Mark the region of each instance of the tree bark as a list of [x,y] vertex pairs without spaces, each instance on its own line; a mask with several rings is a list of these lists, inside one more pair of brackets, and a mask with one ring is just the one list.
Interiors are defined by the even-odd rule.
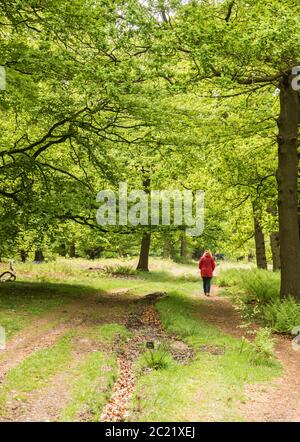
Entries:
[[98,247],[94,249],[86,249],[85,252],[89,259],[93,260],[100,257],[101,252],[103,251],[103,247],[101,246]]
[[65,243],[61,243],[59,250],[59,255],[65,257],[66,255],[66,245]]
[[299,142],[298,139],[298,134],[300,119],[300,99],[298,91],[293,89],[291,83],[292,77],[286,74],[280,83],[280,114],[277,121],[278,127],[278,168],[277,172],[278,192],[279,228],[280,246],[281,276],[281,288],[280,293],[282,298],[292,295],[296,298],[300,299],[300,243],[298,213],[298,191],[297,184],[298,164],[297,151]]
[[74,243],[71,243],[70,247],[70,251],[69,254],[70,258],[75,258],[76,256],[76,248]]
[[256,256],[257,268],[267,270],[267,265],[266,254],[265,243],[264,234],[262,230],[260,222],[256,215],[255,217],[254,215],[254,234],[255,240]]
[[25,263],[28,255],[26,251],[22,249],[20,252],[20,254],[21,262]]
[[167,259],[170,258],[170,249],[171,249],[170,245],[170,241],[168,237],[166,236],[164,236],[163,249],[163,258]]
[[38,262],[42,262],[44,261],[44,257],[43,252],[41,249],[39,249],[35,251],[35,256],[34,261]]
[[145,271],[149,271],[148,264],[149,260],[150,242],[151,238],[151,234],[148,232],[144,232],[142,238],[140,251],[139,260],[137,267],[137,270]]
[[187,254],[187,250],[186,237],[184,233],[181,235],[180,242],[180,256],[186,258]]
[[[144,232],[142,238],[139,257],[139,261],[137,266],[137,270],[145,271],[149,271],[148,265],[149,261],[149,253],[150,249],[151,233],[149,232]],[[144,167],[142,167],[143,179],[143,187],[144,191],[148,194],[150,194],[151,179],[149,173],[149,171],[146,171]]]
[[273,267],[273,271],[281,270],[280,269],[280,245],[279,232],[272,232],[270,236],[270,242],[272,257]]

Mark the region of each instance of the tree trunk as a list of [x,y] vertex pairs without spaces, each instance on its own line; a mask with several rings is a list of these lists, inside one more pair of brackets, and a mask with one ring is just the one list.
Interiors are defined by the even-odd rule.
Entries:
[[167,259],[170,258],[170,252],[171,246],[170,248],[170,243],[169,236],[168,238],[165,234],[164,238],[163,247],[163,258]]
[[42,262],[44,261],[44,257],[43,252],[41,249],[39,249],[35,251],[35,256],[34,261],[38,262]]
[[180,246],[181,246],[180,249],[180,256],[186,258],[187,254],[187,250],[186,237],[184,233],[181,235],[180,242],[181,243]]
[[89,259],[93,260],[100,257],[101,252],[103,251],[103,247],[101,246],[98,247],[94,249],[86,249],[85,252]]
[[28,255],[26,251],[22,249],[20,252],[20,254],[21,262],[25,263]]
[[270,243],[272,255],[273,269],[273,271],[276,271],[280,269],[280,247],[279,232],[272,232],[270,236]]
[[254,216],[254,230],[255,230],[254,234],[255,240],[256,256],[257,268],[267,270],[267,264],[266,255],[265,244],[264,235],[261,227],[260,222],[256,216]]
[[65,257],[66,255],[66,245],[65,243],[61,243],[59,250],[59,255]]
[[298,141],[298,132],[300,120],[300,100],[299,93],[292,88],[291,81],[291,76],[285,75],[280,84],[280,114],[277,122],[279,131],[278,134],[278,168],[277,172],[278,192],[279,228],[280,246],[281,276],[281,299],[291,295],[300,299],[300,243],[298,217],[298,191],[297,187],[298,161],[297,155]]
[[[148,265],[149,259],[150,243],[151,237],[151,233],[149,232],[144,232],[142,238],[140,250],[139,261],[137,266],[137,270],[148,271],[149,271]],[[144,191],[148,194],[150,194],[150,191],[151,179],[149,175],[149,171],[146,171],[144,167],[142,167],[143,181],[143,185]]]
[[73,243],[71,243],[70,248],[70,250],[69,254],[70,258],[75,258],[76,256],[76,251],[75,244]]
[[149,271],[148,265],[149,257],[150,246],[151,234],[148,232],[144,232],[142,238],[140,251],[139,260],[137,267],[137,270],[148,271]]

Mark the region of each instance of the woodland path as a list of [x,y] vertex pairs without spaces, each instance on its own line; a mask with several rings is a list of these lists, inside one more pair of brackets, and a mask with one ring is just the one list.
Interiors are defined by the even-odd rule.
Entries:
[[[125,350],[118,356],[119,374],[112,391],[112,396],[108,401],[99,419],[107,421],[122,421],[128,417],[128,404],[135,387],[132,367],[141,350],[141,345],[147,341],[164,340],[171,342],[175,359],[185,363],[192,357],[192,350],[182,342],[174,337],[167,336],[162,327],[155,306],[156,300],[164,294],[155,293],[150,296],[136,297],[127,294],[125,289],[104,295],[83,297],[35,321],[21,333],[10,340],[7,347],[0,360],[0,384],[5,381],[5,377],[8,371],[15,367],[27,357],[37,351],[51,346],[69,330],[84,330],[92,325],[112,322],[124,325],[132,331],[132,338],[128,340]],[[276,338],[276,354],[283,367],[283,375],[269,384],[248,385],[245,394],[246,400],[239,405],[239,412],[245,421],[300,421],[300,379],[299,375],[300,353],[292,349],[291,339],[280,336]],[[0,417],[0,421],[54,421],[58,419],[62,408],[70,399],[68,384],[69,372],[81,362],[89,352],[109,350],[98,342],[78,339],[68,369],[53,376],[48,385],[27,395],[26,401],[17,402],[12,393],[8,402],[8,414],[4,417]],[[204,298],[198,313],[199,318],[238,338],[246,335],[245,329],[240,327],[241,321],[239,314],[233,307],[229,300],[218,295],[218,287],[213,286],[211,298]],[[112,350],[118,352],[118,342]],[[86,420],[84,415],[77,420]]]
[[[276,355],[281,363],[283,368],[283,375],[273,381],[273,383],[268,385],[264,384],[252,385],[247,386],[245,394],[246,398],[246,402],[240,405],[240,412],[245,421],[256,422],[294,422],[300,422],[300,378],[299,374],[300,364],[300,351],[293,350],[291,343],[291,337],[276,336]],[[239,327],[242,323],[239,314],[233,307],[229,300],[218,295],[218,287],[213,286],[212,296],[207,299],[201,311],[201,318],[221,329],[223,331],[236,337],[246,337],[245,329]]]

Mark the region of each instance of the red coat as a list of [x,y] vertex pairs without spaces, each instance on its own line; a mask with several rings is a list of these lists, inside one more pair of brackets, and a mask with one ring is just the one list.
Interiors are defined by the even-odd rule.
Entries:
[[215,268],[215,262],[211,255],[210,254],[206,254],[202,256],[199,262],[199,268],[201,273],[201,277],[211,277],[213,276],[213,272]]

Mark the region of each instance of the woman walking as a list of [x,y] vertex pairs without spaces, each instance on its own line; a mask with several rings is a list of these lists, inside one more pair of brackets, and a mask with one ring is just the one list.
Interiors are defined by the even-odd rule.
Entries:
[[201,275],[203,282],[203,287],[205,296],[210,296],[211,281],[215,267],[215,262],[210,251],[206,250],[201,258],[199,262],[199,270],[200,268]]

